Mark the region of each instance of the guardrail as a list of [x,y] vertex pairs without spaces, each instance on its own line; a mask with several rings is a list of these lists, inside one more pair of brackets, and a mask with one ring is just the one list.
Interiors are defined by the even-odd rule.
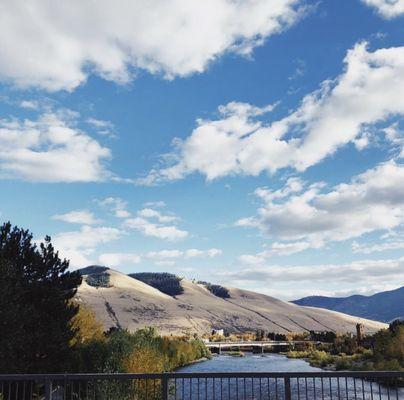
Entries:
[[254,373],[186,373],[140,374],[75,374],[29,375],[0,375],[0,400],[150,400],[313,400],[404,400],[404,372],[318,372]]

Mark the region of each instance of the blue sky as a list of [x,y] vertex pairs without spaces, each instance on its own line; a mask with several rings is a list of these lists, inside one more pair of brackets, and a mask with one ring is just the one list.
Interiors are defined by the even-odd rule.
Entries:
[[404,1],[370,0],[335,1],[271,0],[234,2],[219,0],[197,3],[178,1],[119,1],[112,10],[107,2],[69,2],[56,9],[47,2],[12,2],[0,14],[0,180],[2,220],[30,229],[38,240],[48,233],[74,268],[92,264],[105,264],[123,271],[166,271],[193,278],[252,289],[288,299],[314,294],[370,293],[403,285],[404,279],[404,120]]

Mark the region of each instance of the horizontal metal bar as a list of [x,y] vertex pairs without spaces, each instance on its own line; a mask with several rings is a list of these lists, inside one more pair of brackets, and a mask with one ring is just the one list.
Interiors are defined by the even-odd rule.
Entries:
[[0,381],[19,381],[23,380],[44,381],[45,379],[60,380],[92,380],[111,379],[116,380],[151,379],[198,378],[283,378],[287,377],[292,378],[351,378],[404,378],[404,371],[324,371],[320,372],[230,372],[212,373],[208,372],[190,373],[173,372],[169,373],[135,374],[126,373],[110,374],[105,373],[95,374],[91,373],[87,374],[0,374]]

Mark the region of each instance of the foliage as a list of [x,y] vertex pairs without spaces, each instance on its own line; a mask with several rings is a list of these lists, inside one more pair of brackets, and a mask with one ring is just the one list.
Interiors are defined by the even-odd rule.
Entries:
[[264,340],[265,336],[265,331],[261,329],[259,330],[257,330],[256,333],[255,339],[256,341],[260,341]]
[[374,361],[378,369],[404,369],[404,324],[397,324],[391,327],[387,330],[381,330],[375,335],[374,354]]
[[335,338],[331,352],[334,354],[339,354],[343,353],[345,354],[352,355],[357,351],[358,347],[356,337],[347,335],[342,335]]
[[294,351],[288,351],[287,356],[293,358],[306,358],[312,366],[332,368],[339,370],[396,370],[400,371],[404,370],[404,324],[395,321],[388,329],[381,330],[372,336],[367,337],[365,341],[369,348],[358,347],[356,343],[356,338],[350,335],[345,335],[337,336],[332,344],[323,346],[324,350],[320,351],[318,347],[316,350]]
[[92,265],[80,269],[77,271],[79,271],[81,275],[87,275],[96,274],[104,272],[106,272],[109,268],[104,266],[96,265]]
[[75,334],[70,343],[71,347],[82,345],[94,340],[104,340],[104,329],[102,324],[98,322],[93,311],[88,307],[83,304],[78,304],[78,311],[76,315],[72,318],[71,322],[71,326]]
[[110,282],[110,278],[109,274],[104,272],[99,272],[101,273],[95,273],[87,276],[86,279],[86,283],[91,286],[96,287],[102,287],[107,288],[111,287]]
[[331,331],[323,331],[319,332],[315,331],[310,331],[310,340],[315,341],[317,341],[329,343],[333,343],[337,337],[336,333]]
[[285,334],[282,334],[273,332],[269,332],[267,335],[267,338],[271,340],[282,341],[287,340],[287,338]]
[[229,290],[226,288],[222,286],[216,284],[212,284],[208,282],[204,281],[198,281],[197,283],[205,286],[210,292],[216,296],[224,299],[229,298],[230,298]]
[[131,277],[137,279],[155,288],[168,295],[172,296],[181,295],[184,291],[180,283],[182,278],[170,273],[160,273],[144,272],[142,273],[133,273],[128,275]]
[[81,275],[76,272],[67,272],[69,261],[61,260],[52,245],[49,236],[37,247],[33,242],[32,234],[27,230],[14,227],[9,223],[5,223],[0,229],[0,345],[1,352],[0,363],[0,372],[9,373],[46,373],[63,371],[70,355],[69,343],[73,338],[75,333],[70,323],[71,319],[75,316],[78,310],[77,306],[70,302],[76,292],[78,286],[81,282]]
[[93,340],[83,346],[79,346],[80,357],[78,357],[79,364],[74,367],[81,372],[98,372],[121,373],[125,372],[140,373],[154,373],[170,371],[204,357],[210,357],[210,352],[202,342],[194,339],[188,340],[177,338],[159,336],[155,328],[148,327],[141,329],[133,333],[120,329],[112,329],[105,336],[105,340]]
[[226,355],[236,357],[243,357],[245,356],[244,352],[243,352],[239,350],[237,351],[230,351],[226,352]]

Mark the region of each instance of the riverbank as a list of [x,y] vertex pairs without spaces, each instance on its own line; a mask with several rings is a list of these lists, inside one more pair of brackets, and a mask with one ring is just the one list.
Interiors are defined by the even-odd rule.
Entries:
[[308,362],[312,366],[331,371],[352,370],[372,370],[368,364],[373,356],[372,352],[366,351],[360,354],[346,355],[347,354],[333,355],[324,351],[313,350],[315,351],[291,351],[282,354],[291,359],[302,359]]

